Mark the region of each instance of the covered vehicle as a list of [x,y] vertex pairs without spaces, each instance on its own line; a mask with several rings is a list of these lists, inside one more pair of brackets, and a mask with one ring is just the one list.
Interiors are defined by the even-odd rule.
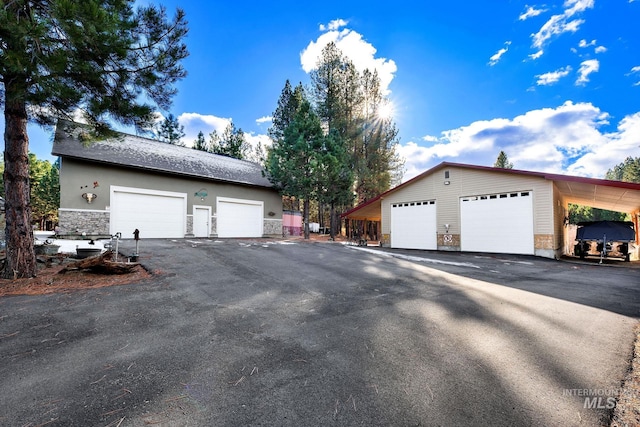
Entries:
[[[627,262],[630,259],[629,244],[635,241],[635,231],[633,222],[619,221],[597,221],[593,222],[582,222],[577,224],[578,226],[576,238],[578,242],[575,246],[574,253],[582,259],[589,255],[597,255],[603,258],[610,256],[618,256],[623,257]],[[590,252],[594,243],[596,248],[596,253]]]

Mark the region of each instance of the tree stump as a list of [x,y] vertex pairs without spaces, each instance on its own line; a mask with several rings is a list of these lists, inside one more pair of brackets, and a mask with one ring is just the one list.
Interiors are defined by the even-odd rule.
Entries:
[[86,270],[102,274],[123,274],[130,273],[140,263],[118,262],[112,261],[113,255],[113,251],[107,251],[100,255],[79,260],[71,263],[62,269],[58,273],[63,274],[69,271]]

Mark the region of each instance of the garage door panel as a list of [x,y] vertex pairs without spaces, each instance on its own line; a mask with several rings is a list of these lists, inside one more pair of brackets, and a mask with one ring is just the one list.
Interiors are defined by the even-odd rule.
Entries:
[[263,203],[259,201],[244,200],[236,199],[224,199],[220,198],[217,204],[217,231],[218,237],[225,238],[245,238],[262,237],[263,233]]
[[462,198],[460,202],[461,220],[461,250],[465,251],[482,252],[523,254],[534,254],[533,213],[532,192],[519,192],[495,195],[479,196],[471,198]]
[[430,250],[437,249],[436,218],[436,205],[434,201],[425,201],[423,202],[418,202],[396,203],[391,205],[391,247],[396,248]]
[[186,203],[186,194],[129,188],[114,188],[111,195],[111,222],[110,227],[112,235],[120,231],[123,238],[132,238],[134,229],[139,229],[141,238],[183,238],[185,233]]

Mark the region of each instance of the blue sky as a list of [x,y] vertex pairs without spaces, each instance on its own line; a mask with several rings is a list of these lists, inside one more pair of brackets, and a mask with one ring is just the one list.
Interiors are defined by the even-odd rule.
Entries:
[[[495,1],[429,2],[336,1],[312,2],[224,2],[163,0],[170,12],[179,6],[185,10],[190,29],[187,41],[191,56],[183,63],[189,74],[178,86],[179,91],[170,112],[177,116],[187,132],[185,143],[191,143],[199,131],[222,130],[230,120],[245,131],[250,142],[267,141],[266,132],[286,79],[306,84],[319,52],[331,40],[360,68],[377,68],[386,85],[400,133],[399,153],[405,158],[405,180],[445,160],[491,166],[502,149],[518,169],[598,177],[629,156],[640,157],[640,7],[640,0]],[[39,158],[50,159],[52,132],[30,126],[31,149]]]

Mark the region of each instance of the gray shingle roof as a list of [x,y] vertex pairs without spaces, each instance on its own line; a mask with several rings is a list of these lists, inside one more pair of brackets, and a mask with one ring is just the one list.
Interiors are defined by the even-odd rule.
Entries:
[[268,179],[262,175],[262,167],[255,163],[160,142],[150,139],[122,133],[117,137],[85,144],[79,140],[78,136],[84,125],[64,120],[58,120],[52,151],[52,155],[92,161],[101,163],[197,178],[264,187],[273,187]]

